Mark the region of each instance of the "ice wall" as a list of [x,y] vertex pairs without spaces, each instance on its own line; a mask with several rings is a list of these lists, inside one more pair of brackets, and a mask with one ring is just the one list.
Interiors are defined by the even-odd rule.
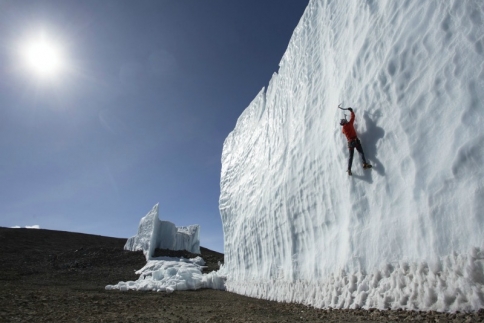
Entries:
[[[224,143],[222,161],[220,206],[225,238],[225,265],[229,274],[226,284],[227,290],[245,295],[280,301],[298,302],[319,307],[356,308],[397,308],[445,311],[475,310],[484,306],[484,41],[483,6],[481,0],[457,1],[333,1],[311,0],[295,31],[277,73],[243,113]],[[343,114],[336,107],[340,102],[355,109],[357,130],[367,157],[374,166],[373,170],[362,170],[356,152],[352,178],[346,175],[347,149],[339,124]]]
[[159,205],[157,203],[148,214],[141,219],[140,222],[137,235],[129,238],[125,245],[124,249],[134,251],[142,249],[147,260],[151,259],[156,248],[175,250],[186,250],[195,253],[200,254],[199,225],[191,225],[187,227],[177,227],[171,222],[160,220],[158,214]]

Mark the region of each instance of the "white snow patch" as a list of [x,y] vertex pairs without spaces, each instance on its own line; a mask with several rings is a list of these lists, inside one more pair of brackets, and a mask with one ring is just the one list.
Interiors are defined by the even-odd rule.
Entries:
[[217,271],[213,271],[207,274],[202,274],[202,270],[205,263],[201,257],[197,257],[192,259],[165,257],[160,257],[148,261],[146,265],[135,273],[141,276],[137,281],[120,282],[115,285],[107,285],[104,289],[109,290],[118,289],[122,291],[134,290],[139,291],[153,291],[170,293],[176,290],[195,290],[205,288],[224,290],[225,286],[226,273],[223,266]]
[[[23,228],[32,229],[40,229],[40,226],[38,225],[33,225],[31,226],[26,226]],[[10,228],[22,228],[19,226],[13,226]]]

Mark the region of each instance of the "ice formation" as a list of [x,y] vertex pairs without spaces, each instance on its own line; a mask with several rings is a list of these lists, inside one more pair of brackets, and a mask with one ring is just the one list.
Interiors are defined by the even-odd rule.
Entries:
[[[222,161],[220,207],[225,239],[225,266],[228,273],[226,290],[245,295],[279,301],[298,302],[318,307],[353,308],[396,308],[445,311],[474,310],[484,307],[484,41],[483,5],[481,0],[459,1],[335,1],[311,0],[293,35],[276,74],[242,114],[224,143]],[[356,113],[356,128],[368,159],[375,167],[371,170],[362,170],[356,154],[351,178],[345,173],[348,153],[339,123],[342,113],[335,107],[342,102],[346,107],[352,106]]]
[[142,250],[147,260],[151,259],[156,248],[175,250],[186,250],[193,253],[200,254],[199,225],[191,225],[187,227],[176,227],[173,223],[159,220],[159,206],[157,203],[148,214],[141,219],[139,225],[137,235],[129,238],[125,245],[124,249],[132,251]]
[[114,285],[106,285],[105,290],[117,290],[126,291],[130,290],[143,291],[153,291],[170,293],[176,290],[194,290],[203,288],[207,288],[225,290],[224,282],[225,284],[226,273],[223,267],[216,271],[206,274],[202,274],[202,270],[205,262],[201,257],[190,259],[167,257],[158,257],[148,261],[144,267],[135,273],[141,276],[135,281],[120,282]]
[[126,291],[131,290],[154,291],[171,293],[176,290],[194,290],[202,288],[225,289],[226,272],[223,266],[217,271],[206,274],[202,273],[205,262],[201,256],[191,259],[168,257],[153,257],[154,251],[157,248],[176,250],[186,250],[200,255],[199,226],[193,225],[186,227],[176,227],[173,223],[159,220],[159,208],[157,203],[148,214],[141,219],[138,229],[138,234],[128,239],[125,245],[124,249],[133,251],[142,250],[147,260],[147,264],[135,273],[141,276],[135,281],[119,282],[113,285],[107,285],[104,289]]

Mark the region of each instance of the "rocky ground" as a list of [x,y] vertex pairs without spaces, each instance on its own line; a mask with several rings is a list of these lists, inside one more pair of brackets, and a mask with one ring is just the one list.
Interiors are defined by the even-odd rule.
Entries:
[[[0,228],[0,322],[396,322],[407,321],[430,322],[484,322],[484,310],[477,313],[446,313],[368,310],[324,310],[309,308],[303,305],[274,302],[250,298],[227,292],[211,290],[184,291],[171,293],[105,291],[105,285],[138,278],[133,272],[145,265],[145,259],[141,252],[130,252],[122,250],[126,239],[121,239],[74,233],[46,230]],[[202,247],[202,256],[211,269],[217,268],[217,262],[223,259],[223,255]],[[157,255],[180,256],[169,251],[158,250]]]

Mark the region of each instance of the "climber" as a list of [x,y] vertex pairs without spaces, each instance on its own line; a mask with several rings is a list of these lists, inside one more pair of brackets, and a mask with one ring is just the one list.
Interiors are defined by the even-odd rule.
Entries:
[[363,168],[366,169],[373,167],[368,162],[367,164],[361,144],[357,136],[353,125],[355,120],[355,115],[351,107],[346,109],[342,108],[339,106],[337,107],[343,110],[348,110],[352,113],[349,122],[345,119],[341,119],[340,125],[342,126],[342,133],[346,136],[348,143],[349,154],[348,167],[348,175],[352,175],[351,169],[353,160],[354,151],[355,147],[360,155],[363,164]]

